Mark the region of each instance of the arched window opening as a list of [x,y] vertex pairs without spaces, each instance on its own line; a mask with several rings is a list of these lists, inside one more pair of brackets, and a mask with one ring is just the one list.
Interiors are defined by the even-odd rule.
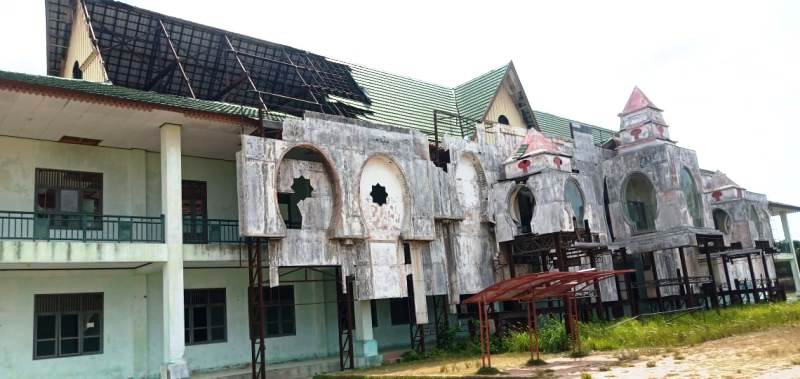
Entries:
[[498,118],[497,122],[501,124],[508,125],[510,125],[508,118],[504,115],[500,115]]
[[731,229],[731,221],[730,217],[727,212],[721,209],[714,209],[712,213],[714,224],[715,229],[723,233],[730,233]]
[[82,79],[83,77],[83,73],[78,62],[79,61],[75,61],[73,65],[72,71],[72,75],[73,79]]
[[655,231],[655,219],[657,206],[655,190],[651,182],[644,174],[638,173],[634,173],[629,176],[624,187],[624,197],[627,220],[633,229],[633,233],[643,233]]
[[681,189],[684,195],[689,213],[692,219],[692,222],[695,227],[703,227],[702,212],[702,202],[693,177],[687,168],[684,167],[681,169],[680,180]]
[[604,210],[606,222],[609,234],[609,237],[612,242],[615,240],[612,223],[610,213],[609,206],[609,202],[610,204],[608,193],[607,182],[604,177],[603,188],[603,192]]
[[583,225],[585,206],[584,198],[576,180],[571,179],[566,181],[564,193],[565,195],[565,200],[570,206],[572,210],[572,214],[575,218],[577,223],[576,228],[581,228]]
[[750,214],[749,217],[753,223],[756,230],[756,232],[754,236],[754,240],[762,240],[762,224],[758,212],[755,207],[756,206],[751,205],[749,211]]
[[533,215],[535,204],[535,200],[531,191],[526,186],[519,186],[513,197],[512,206],[512,218],[514,218],[518,225],[519,233],[531,233],[531,222]]
[[[299,146],[293,148],[285,154],[279,166],[277,195],[279,210],[287,229],[327,229],[330,221],[332,184],[330,177],[330,172],[319,152],[311,148]],[[303,217],[311,213],[311,209],[317,211],[314,217]]]

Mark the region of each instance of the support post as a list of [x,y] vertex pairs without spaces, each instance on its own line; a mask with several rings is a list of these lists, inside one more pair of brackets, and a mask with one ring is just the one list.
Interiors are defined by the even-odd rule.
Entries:
[[689,282],[689,278],[685,256],[684,247],[678,247],[679,253],[680,261],[682,269],[682,274],[683,280],[685,287],[687,299],[687,306],[691,307],[695,306],[694,295],[691,287]]
[[719,302],[717,294],[716,279],[713,270],[713,266],[711,262],[711,258],[709,249],[706,245],[705,250],[705,254],[707,263],[707,267],[711,281],[711,289],[712,293],[711,294],[712,298],[711,301],[713,306],[716,310],[719,315]]
[[658,274],[657,271],[657,265],[655,259],[654,253],[652,250],[649,254],[651,262],[651,269],[655,285],[656,296],[658,305],[659,313],[664,311],[663,307],[662,298]]
[[747,256],[748,267],[749,269],[751,280],[751,289],[753,297],[754,303],[759,303],[760,301],[758,297],[758,289],[756,283],[756,277],[754,271],[751,254],[748,253]]
[[355,339],[355,367],[369,367],[378,365],[382,362],[382,357],[378,352],[378,345],[373,335],[372,312],[370,300],[356,300],[354,303]]
[[760,255],[764,272],[764,277],[765,281],[764,286],[766,290],[765,295],[765,300],[772,301],[772,287],[770,278],[769,273],[767,261],[767,255],[762,248]]
[[783,231],[784,235],[784,240],[788,241],[789,248],[789,252],[791,255],[791,260],[790,265],[795,288],[796,296],[800,297],[800,267],[798,264],[798,256],[794,246],[793,240],[791,235],[788,221],[786,212],[780,214],[780,218]]
[[167,261],[164,265],[162,273],[163,289],[163,357],[160,377],[172,379],[189,377],[189,370],[184,355],[185,351],[184,330],[184,298],[183,259],[182,188],[181,151],[181,126],[174,124],[163,124],[160,129],[161,193],[162,212],[164,216],[164,237],[167,253]]

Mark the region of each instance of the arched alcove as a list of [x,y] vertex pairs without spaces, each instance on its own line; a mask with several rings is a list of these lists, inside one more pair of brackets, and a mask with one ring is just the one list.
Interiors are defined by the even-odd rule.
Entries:
[[523,185],[519,185],[513,189],[509,200],[510,200],[509,208],[511,211],[511,215],[516,224],[517,224],[519,233],[529,233],[533,230],[531,224],[535,208],[535,199],[530,189]]
[[564,193],[564,199],[569,205],[572,215],[576,219],[577,225],[574,227],[580,228],[582,227],[585,214],[585,199],[577,181],[573,179],[569,179],[565,182]]
[[313,146],[301,145],[292,148],[285,153],[279,164],[276,185],[279,209],[287,229],[327,230],[330,226],[337,207],[337,189],[332,165],[322,153]]
[[657,207],[655,188],[647,176],[638,172],[631,174],[627,177],[623,186],[623,191],[624,211],[626,220],[631,227],[633,233],[643,233],[655,231],[655,222]]
[[712,215],[715,229],[721,232],[726,234],[731,232],[731,219],[728,213],[721,209],[718,208],[713,210]]
[[395,240],[399,238],[404,220],[407,214],[408,200],[407,186],[401,170],[392,160],[387,157],[379,155],[368,158],[361,171],[359,190],[359,201],[368,235],[371,240]]

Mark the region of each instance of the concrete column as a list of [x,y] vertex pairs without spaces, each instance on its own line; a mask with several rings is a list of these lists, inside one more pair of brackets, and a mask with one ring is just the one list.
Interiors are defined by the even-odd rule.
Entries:
[[797,297],[800,297],[800,269],[798,266],[798,260],[791,235],[786,213],[781,213],[780,217],[784,235],[784,239],[788,241],[789,249],[792,257],[790,264],[795,287]]
[[373,330],[371,308],[370,300],[356,300],[354,303],[354,322],[355,332],[354,355],[356,367],[369,367],[379,365],[382,361],[382,356],[378,354],[378,345],[373,336]]
[[181,126],[173,124],[163,124],[160,131],[161,143],[160,157],[161,161],[161,206],[164,219],[164,236],[168,257],[162,271],[163,279],[163,350],[164,354],[161,371],[161,377],[167,379],[184,378],[189,377],[189,370],[184,357],[185,348],[184,335],[184,303],[183,258],[182,249],[183,245],[182,208],[181,140]]

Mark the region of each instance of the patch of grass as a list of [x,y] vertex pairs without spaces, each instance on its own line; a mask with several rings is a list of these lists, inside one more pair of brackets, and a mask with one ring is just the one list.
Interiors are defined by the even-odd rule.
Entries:
[[800,358],[794,358],[796,359],[792,359],[791,362],[792,365],[800,365]]
[[694,345],[707,341],[759,330],[800,320],[800,303],[771,303],[765,304],[740,306],[721,309],[718,316],[715,311],[704,311],[683,315],[679,317],[654,316],[642,321],[630,321],[616,324],[604,323],[593,323],[581,324],[582,345],[593,350],[611,350],[625,348],[668,347]]
[[530,359],[526,362],[526,366],[542,366],[547,364],[547,362],[541,359]]
[[646,363],[646,367],[651,368],[656,367],[656,361],[652,360],[651,360]]
[[684,360],[685,358],[686,357],[680,354],[681,353],[676,353],[673,357],[674,360]]
[[501,371],[494,367],[486,366],[478,369],[476,372],[477,375],[497,375],[501,373]]
[[611,368],[607,366],[603,365],[605,366],[601,366],[597,369],[599,370],[597,371],[604,372],[610,371]]
[[580,378],[583,379],[592,379],[592,375],[589,373],[584,373],[586,372],[582,373],[581,374]]

